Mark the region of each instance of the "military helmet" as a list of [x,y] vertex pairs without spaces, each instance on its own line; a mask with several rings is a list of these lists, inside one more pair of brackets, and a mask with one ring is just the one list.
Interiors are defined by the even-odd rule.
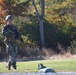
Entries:
[[5,19],[6,21],[9,20],[13,20],[13,16],[11,15],[7,15]]

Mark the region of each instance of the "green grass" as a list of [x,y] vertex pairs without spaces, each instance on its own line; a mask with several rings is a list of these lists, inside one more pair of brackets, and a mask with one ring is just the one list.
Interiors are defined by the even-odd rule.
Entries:
[[37,68],[38,64],[39,63],[43,63],[44,65],[53,69],[57,72],[64,72],[68,71],[69,72],[73,71],[76,72],[76,59],[65,59],[61,60],[44,60],[32,61],[18,62],[17,63],[17,70],[15,71],[13,69],[13,67],[11,71],[8,71],[6,67],[7,63],[5,62],[0,62],[0,72],[33,72],[37,72],[38,70],[38,66]]

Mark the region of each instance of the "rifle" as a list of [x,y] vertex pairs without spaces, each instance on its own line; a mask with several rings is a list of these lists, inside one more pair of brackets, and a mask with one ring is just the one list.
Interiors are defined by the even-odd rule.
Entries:
[[23,40],[20,33],[15,29],[15,30],[10,27],[10,25],[7,25],[7,29],[8,28],[15,33],[15,38],[18,39],[23,43]]

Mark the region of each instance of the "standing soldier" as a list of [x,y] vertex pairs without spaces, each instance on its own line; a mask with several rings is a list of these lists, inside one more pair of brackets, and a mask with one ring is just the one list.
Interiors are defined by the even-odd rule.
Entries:
[[16,63],[17,52],[18,50],[16,40],[19,39],[22,43],[23,41],[23,39],[22,39],[20,34],[17,28],[13,23],[12,25],[13,17],[11,15],[7,15],[5,19],[7,23],[6,26],[5,24],[2,30],[2,34],[5,38],[4,41],[6,46],[6,50],[9,55],[8,66],[7,65],[8,70],[11,70],[11,65],[16,71],[16,66],[17,68]]

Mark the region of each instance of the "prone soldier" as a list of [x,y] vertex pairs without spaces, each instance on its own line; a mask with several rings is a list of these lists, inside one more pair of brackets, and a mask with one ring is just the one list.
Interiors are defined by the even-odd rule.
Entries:
[[16,71],[17,64],[16,66],[16,61],[18,50],[17,44],[16,41],[18,39],[22,40],[20,41],[23,42],[23,39],[22,39],[20,34],[16,26],[12,23],[13,19],[12,15],[7,15],[5,19],[7,23],[8,24],[4,25],[4,27],[2,29],[2,34],[5,38],[4,41],[6,46],[6,50],[9,55],[8,66],[7,65],[8,70],[11,70],[11,65]]

